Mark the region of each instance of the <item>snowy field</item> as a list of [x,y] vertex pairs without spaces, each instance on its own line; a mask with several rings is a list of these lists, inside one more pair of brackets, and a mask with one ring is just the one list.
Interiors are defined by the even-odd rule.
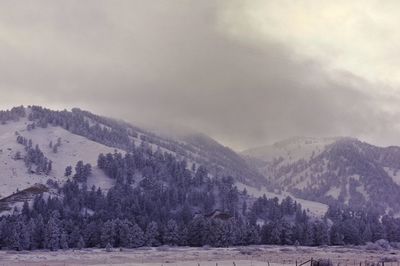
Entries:
[[398,266],[400,259],[400,251],[396,250],[382,251],[368,251],[363,247],[331,247],[313,248],[309,247],[261,246],[253,246],[251,247],[213,248],[177,248],[162,247],[158,248],[126,249],[122,250],[116,249],[111,252],[99,249],[91,249],[76,251],[64,251],[54,252],[38,251],[26,252],[0,251],[0,266],[45,265],[69,266],[76,265],[97,265],[101,266],[106,265],[141,266],[200,266],[269,266],[292,265],[299,264],[312,258],[317,259],[325,258],[332,260],[334,266],[356,266],[379,262],[384,260],[386,266]]

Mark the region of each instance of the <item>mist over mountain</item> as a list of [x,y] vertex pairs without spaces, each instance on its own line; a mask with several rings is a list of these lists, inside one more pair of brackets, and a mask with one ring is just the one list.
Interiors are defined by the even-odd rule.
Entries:
[[400,147],[377,147],[353,138],[294,138],[238,154],[204,134],[192,131],[174,135],[166,132],[144,129],[123,121],[101,116],[79,109],[56,111],[39,106],[21,106],[0,112],[0,183],[0,247],[19,250],[48,249],[54,251],[61,249],[92,247],[110,248],[115,247],[135,248],[145,246],[178,245],[225,247],[239,245],[268,244],[317,246],[330,244],[335,245],[353,244],[359,245],[385,238],[391,242],[400,241],[399,196]]

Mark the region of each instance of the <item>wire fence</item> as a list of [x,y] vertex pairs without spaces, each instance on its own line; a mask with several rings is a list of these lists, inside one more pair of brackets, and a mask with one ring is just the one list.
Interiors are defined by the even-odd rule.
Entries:
[[192,261],[170,262],[159,263],[153,262],[112,262],[106,261],[102,262],[100,261],[87,263],[83,262],[82,263],[70,262],[39,262],[0,262],[0,266],[73,266],[86,265],[109,266],[162,266],[400,266],[399,261],[369,261],[345,260],[315,259],[311,258],[307,260],[286,260],[270,262],[266,259],[260,260],[260,258],[251,258],[250,260],[246,259],[247,260],[219,261],[204,261],[200,262]]

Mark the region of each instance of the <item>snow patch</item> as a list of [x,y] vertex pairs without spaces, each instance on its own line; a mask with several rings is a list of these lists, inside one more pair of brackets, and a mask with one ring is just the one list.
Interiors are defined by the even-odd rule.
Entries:
[[395,168],[387,167],[383,167],[385,171],[392,179],[396,184],[400,185],[400,170]]

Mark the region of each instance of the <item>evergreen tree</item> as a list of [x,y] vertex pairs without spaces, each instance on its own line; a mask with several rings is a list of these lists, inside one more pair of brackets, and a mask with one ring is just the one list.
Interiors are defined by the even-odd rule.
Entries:
[[45,246],[52,251],[57,251],[60,247],[60,235],[61,237],[60,228],[59,213],[56,211],[54,211],[51,216],[46,226],[45,231]]
[[131,247],[136,248],[136,247],[140,247],[144,245],[144,234],[141,228],[136,224],[134,224],[131,230],[132,236],[132,240]]
[[116,233],[115,226],[114,222],[109,220],[105,222],[101,231],[101,235],[100,237],[103,248],[104,247],[108,244],[109,244],[114,247],[115,247],[115,242],[117,234]]
[[8,237],[8,247],[15,250],[19,251],[23,249],[20,240],[20,234],[17,229],[16,226],[13,226],[11,229],[10,233]]
[[60,240],[60,245],[61,249],[64,249],[65,250],[69,248],[68,243],[68,237],[66,233],[64,231],[61,235]]
[[71,166],[67,166],[65,170],[65,172],[64,176],[68,177],[72,175],[72,167]]
[[144,239],[145,237],[145,245],[148,246],[156,246],[160,245],[159,238],[159,234],[158,227],[157,223],[153,221],[148,224],[146,229]]
[[167,222],[167,223],[163,239],[164,244],[174,246],[179,244],[180,237],[177,223],[173,220],[172,219]]
[[77,244],[77,249],[80,249],[78,250],[85,248],[85,244],[84,240],[82,236],[81,235]]

